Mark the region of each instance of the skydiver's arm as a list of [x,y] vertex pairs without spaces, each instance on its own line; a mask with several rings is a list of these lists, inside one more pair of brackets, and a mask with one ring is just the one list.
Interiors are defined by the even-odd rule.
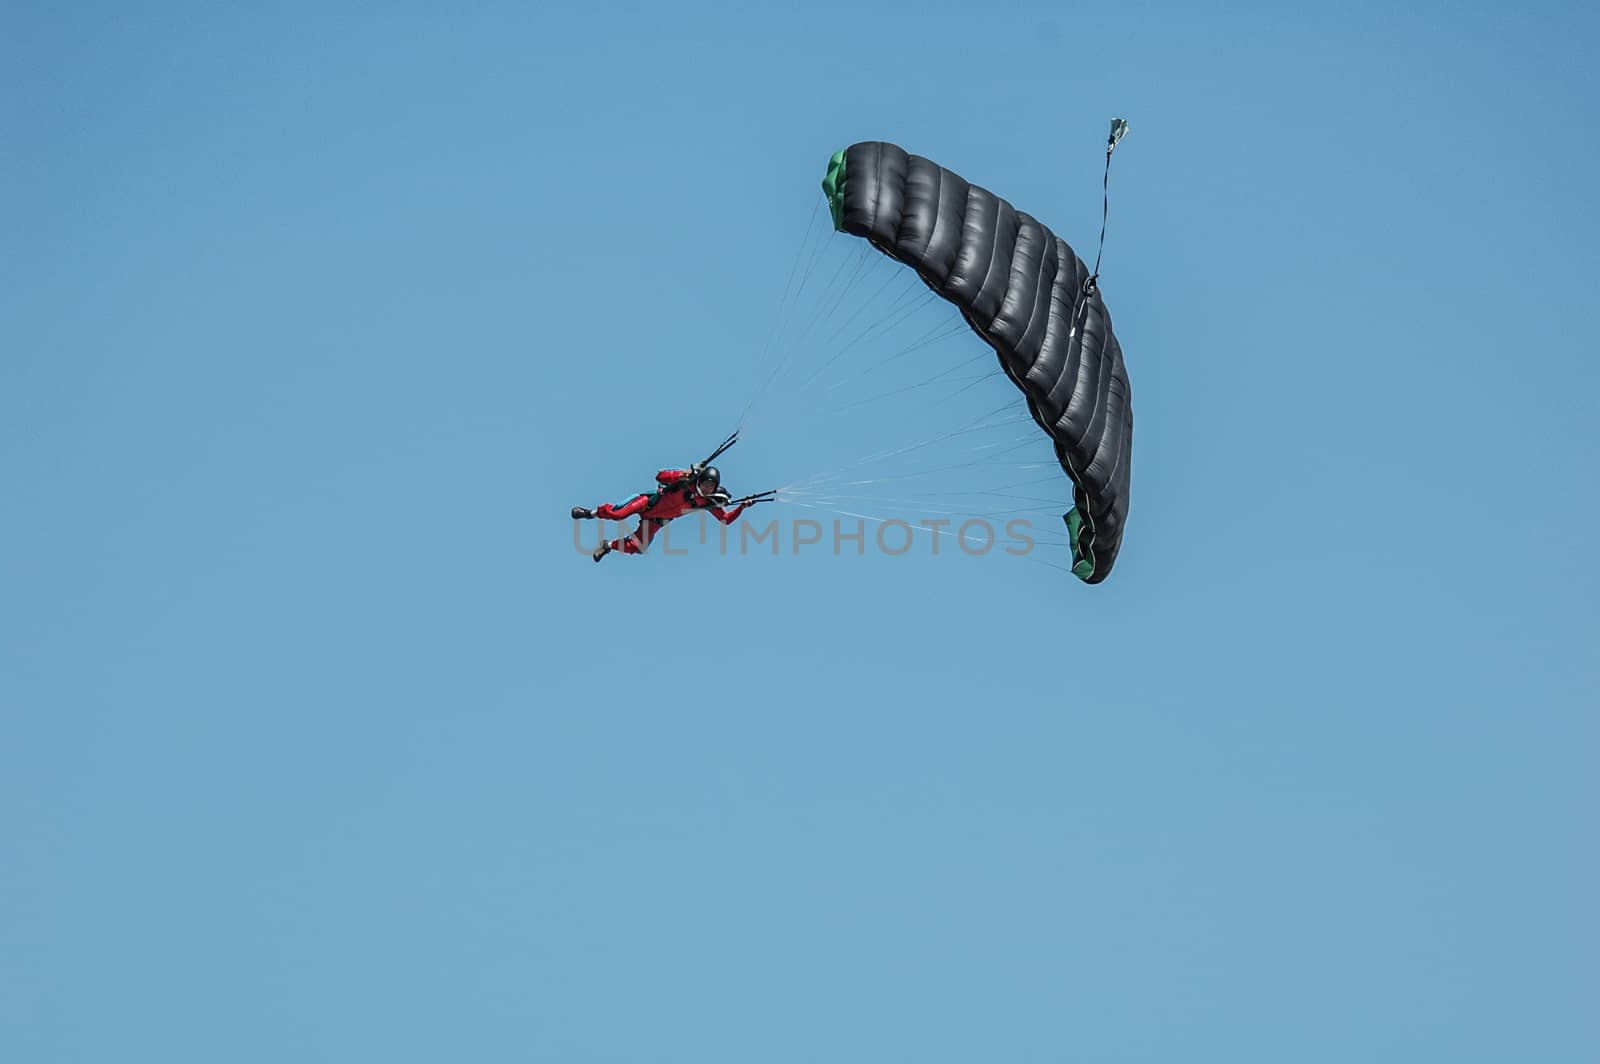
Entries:
[[660,470],[656,475],[657,482],[664,486],[672,486],[680,483],[690,476],[690,471],[683,469]]
[[706,508],[709,513],[720,522],[725,525],[731,524],[747,508],[747,504],[741,504],[730,511],[724,511],[721,507],[713,506]]

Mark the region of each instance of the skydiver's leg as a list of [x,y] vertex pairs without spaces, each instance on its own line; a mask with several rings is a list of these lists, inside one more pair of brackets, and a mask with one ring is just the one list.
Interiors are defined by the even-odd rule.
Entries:
[[616,551],[626,554],[641,554],[648,546],[661,522],[646,518],[641,518],[639,525],[630,536],[604,542],[595,553],[594,557],[597,562],[608,553]]
[[603,520],[611,520],[622,521],[640,513],[648,506],[651,496],[647,494],[640,494],[622,505],[603,504],[590,512],[590,516]]
[[645,552],[659,530],[664,526],[665,522],[650,518],[641,518],[639,526],[631,536],[613,542],[612,548],[627,554],[641,554]]
[[[617,540],[604,541],[594,553],[593,558],[597,562],[612,551],[634,554],[643,553],[663,521],[641,516],[639,525],[631,535]],[[654,496],[642,494],[620,506],[604,504],[589,515],[606,520],[624,520],[648,508]],[[575,507],[574,516],[579,516]]]

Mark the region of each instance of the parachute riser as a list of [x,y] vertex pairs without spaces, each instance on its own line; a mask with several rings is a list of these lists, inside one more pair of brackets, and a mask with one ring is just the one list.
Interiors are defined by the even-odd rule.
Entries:
[[735,430],[705,459],[697,465],[699,469],[708,466],[736,443],[739,437],[739,431]]

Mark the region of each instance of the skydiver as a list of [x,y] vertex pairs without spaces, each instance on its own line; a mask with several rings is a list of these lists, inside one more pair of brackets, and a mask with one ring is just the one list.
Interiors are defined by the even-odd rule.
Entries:
[[657,491],[639,495],[620,505],[604,504],[594,509],[573,506],[571,513],[574,519],[595,519],[623,521],[635,515],[640,517],[639,525],[631,535],[603,543],[592,553],[593,561],[598,562],[612,550],[627,554],[642,554],[666,523],[693,510],[704,510],[724,525],[731,524],[746,509],[761,499],[743,499],[731,510],[722,509],[734,500],[721,486],[719,470],[707,464],[698,463],[686,469],[660,470],[655,477],[659,487]]

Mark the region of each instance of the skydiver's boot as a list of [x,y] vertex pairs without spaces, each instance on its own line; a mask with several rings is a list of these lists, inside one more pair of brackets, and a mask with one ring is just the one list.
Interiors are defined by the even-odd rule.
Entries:
[[592,519],[596,516],[593,510],[586,508],[574,506],[571,511],[571,515],[573,519]]
[[594,551],[592,556],[594,561],[598,563],[609,553],[614,549],[609,542],[604,542]]

